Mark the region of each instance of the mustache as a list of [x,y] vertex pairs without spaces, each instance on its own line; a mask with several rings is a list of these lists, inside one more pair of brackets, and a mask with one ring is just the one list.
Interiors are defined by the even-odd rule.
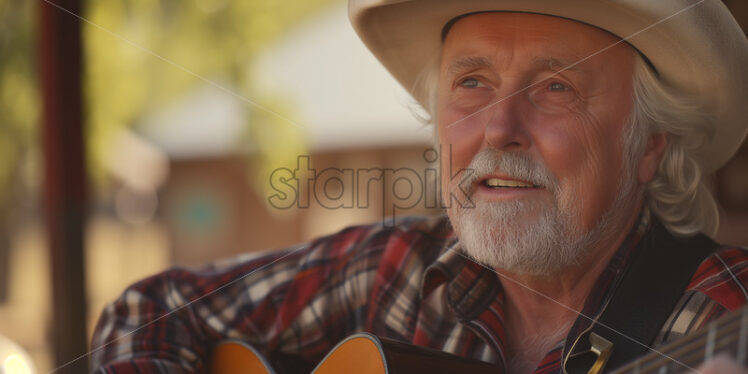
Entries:
[[480,151],[475,155],[466,169],[465,174],[460,184],[464,186],[470,186],[471,196],[477,186],[476,182],[493,173],[500,172],[512,177],[552,191],[555,195],[559,188],[559,182],[551,172],[541,163],[534,160],[527,154],[518,152],[501,152],[491,148],[487,148]]

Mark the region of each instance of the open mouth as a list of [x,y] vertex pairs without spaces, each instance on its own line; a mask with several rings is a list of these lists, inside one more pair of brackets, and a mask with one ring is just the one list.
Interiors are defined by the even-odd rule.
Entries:
[[531,183],[517,180],[510,179],[492,178],[487,178],[482,181],[481,184],[486,187],[494,189],[497,188],[536,188],[540,186],[538,186]]

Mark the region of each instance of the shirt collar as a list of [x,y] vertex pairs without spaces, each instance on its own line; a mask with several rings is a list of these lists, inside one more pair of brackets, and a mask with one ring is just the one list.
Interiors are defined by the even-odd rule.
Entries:
[[437,260],[427,268],[422,281],[421,294],[422,300],[426,298],[440,285],[447,283],[446,292],[447,302],[459,320],[464,321],[472,320],[484,310],[490,303],[494,301],[501,291],[501,285],[495,272],[469,259],[459,248],[459,241],[455,240],[447,245]]

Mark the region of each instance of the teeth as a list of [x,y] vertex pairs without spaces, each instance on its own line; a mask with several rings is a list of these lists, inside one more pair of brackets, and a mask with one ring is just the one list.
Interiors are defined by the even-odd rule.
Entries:
[[534,185],[523,182],[515,180],[507,180],[496,178],[491,178],[484,181],[485,185],[489,187],[512,187],[527,188],[532,187]]

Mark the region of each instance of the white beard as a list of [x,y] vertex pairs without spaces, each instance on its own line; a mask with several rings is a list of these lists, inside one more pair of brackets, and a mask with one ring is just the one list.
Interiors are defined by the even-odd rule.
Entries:
[[[456,219],[452,219],[463,250],[474,260],[492,267],[530,275],[554,274],[559,270],[575,263],[588,247],[588,235],[580,235],[567,217],[563,217],[555,206],[550,209],[539,209],[524,201],[512,201],[504,203],[493,203],[477,202],[474,209],[458,209]],[[520,226],[516,223],[521,215],[531,211],[540,211],[539,215],[532,224]]]
[[[534,276],[550,276],[578,263],[608,232],[617,210],[630,199],[633,183],[630,179],[619,192],[619,196],[608,210],[591,230],[584,232],[579,225],[582,199],[571,196],[560,197],[558,183],[548,170],[524,156],[514,153],[499,153],[493,150],[484,150],[475,156],[469,167],[475,171],[472,177],[473,181],[482,176],[499,170],[514,177],[540,185],[553,192],[554,200],[549,203],[521,200],[498,202],[474,201],[476,207],[470,208],[454,204],[447,210],[463,251],[476,261],[491,267]],[[518,222],[530,222],[522,226]],[[522,217],[532,214],[536,217]]]

